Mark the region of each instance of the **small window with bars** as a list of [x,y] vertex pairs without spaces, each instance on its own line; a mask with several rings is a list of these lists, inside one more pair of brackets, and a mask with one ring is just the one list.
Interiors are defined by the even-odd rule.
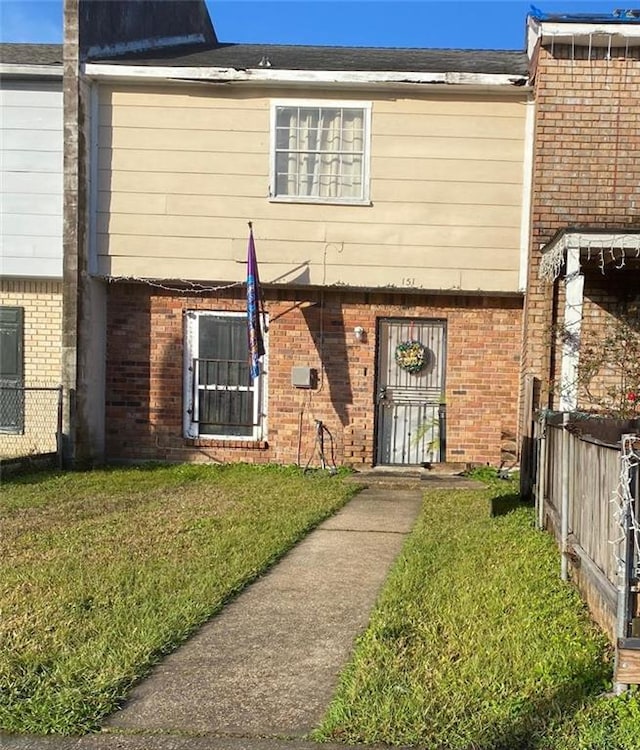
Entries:
[[187,437],[200,437],[246,439],[264,439],[263,383],[264,375],[255,380],[251,380],[246,315],[241,313],[209,312],[201,311],[187,313],[185,364],[186,368],[185,387],[185,433]]

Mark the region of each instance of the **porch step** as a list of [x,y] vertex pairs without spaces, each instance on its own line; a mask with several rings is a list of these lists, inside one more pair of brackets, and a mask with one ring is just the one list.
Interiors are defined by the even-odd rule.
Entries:
[[385,487],[422,489],[433,488],[451,489],[455,488],[478,489],[485,487],[482,483],[462,475],[462,471],[467,468],[465,464],[437,464],[438,469],[424,469],[412,467],[376,467],[372,469],[357,471],[348,477],[346,481],[370,487]]

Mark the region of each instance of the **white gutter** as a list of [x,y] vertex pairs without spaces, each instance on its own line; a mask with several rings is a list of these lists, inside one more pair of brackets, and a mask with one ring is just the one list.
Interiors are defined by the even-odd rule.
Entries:
[[42,65],[30,64],[20,64],[0,63],[0,76],[32,76],[62,77],[63,71],[63,64]]
[[245,82],[252,83],[287,84],[442,84],[454,85],[499,86],[511,88],[523,88],[527,81],[527,76],[499,74],[465,73],[452,72],[438,73],[394,71],[317,71],[262,68],[242,69],[198,66],[192,67],[117,65],[105,63],[85,63],[84,74],[93,79],[123,79],[145,81],[153,79],[168,80],[184,80],[223,83]]

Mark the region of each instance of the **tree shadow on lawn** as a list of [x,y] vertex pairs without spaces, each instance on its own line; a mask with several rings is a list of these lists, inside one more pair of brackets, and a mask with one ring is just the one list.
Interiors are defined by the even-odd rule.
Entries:
[[44,483],[70,475],[92,475],[128,472],[144,472],[148,473],[177,467],[175,463],[158,460],[156,461],[146,461],[138,463],[120,464],[108,464],[91,469],[79,468],[60,469],[48,467],[40,469],[32,466],[26,466],[24,470],[20,470],[4,473],[0,477],[1,485],[34,485]]
[[[611,678],[610,668],[605,664],[597,664],[587,671],[573,675],[568,682],[549,694],[532,700],[521,710],[516,709],[513,716],[495,725],[489,726],[473,740],[469,750],[537,750],[542,747],[563,750],[563,745],[549,744],[550,738],[549,733],[570,725],[578,710],[602,696]],[[559,743],[564,741],[559,737]]]
[[[546,695],[534,698],[520,706],[515,706],[513,715],[495,725],[488,726],[473,742],[468,750],[536,750],[543,747],[552,747],[544,744],[552,726],[556,728],[567,725],[579,709],[594,701],[608,689],[612,678],[611,667],[607,662],[601,661],[594,664],[584,671],[573,673],[566,683]],[[491,517],[504,516],[522,507],[531,507],[532,503],[524,499],[517,493],[498,494],[491,498],[489,511]]]
[[494,517],[506,515],[519,508],[524,507],[530,507],[530,503],[526,501],[522,500],[521,496],[517,493],[508,493],[506,494],[499,494],[491,498],[489,502],[490,506],[489,512],[491,517]]

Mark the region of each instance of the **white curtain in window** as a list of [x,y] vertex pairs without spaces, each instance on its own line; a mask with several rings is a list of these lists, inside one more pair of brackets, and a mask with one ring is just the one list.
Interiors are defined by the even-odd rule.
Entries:
[[295,108],[290,110],[286,110],[284,119],[285,127],[288,127],[288,155],[286,173],[286,183],[285,194],[295,196],[299,194],[299,180],[301,155],[299,152],[300,147],[299,142],[299,110]]
[[342,110],[341,145],[341,164],[342,196],[356,198],[362,196],[362,180],[364,145],[364,130],[363,111],[355,109]]
[[276,192],[281,195],[329,198],[357,198],[362,196],[362,175],[364,140],[363,110],[356,109],[308,107],[280,108],[277,118],[276,147],[278,151],[276,158]]

